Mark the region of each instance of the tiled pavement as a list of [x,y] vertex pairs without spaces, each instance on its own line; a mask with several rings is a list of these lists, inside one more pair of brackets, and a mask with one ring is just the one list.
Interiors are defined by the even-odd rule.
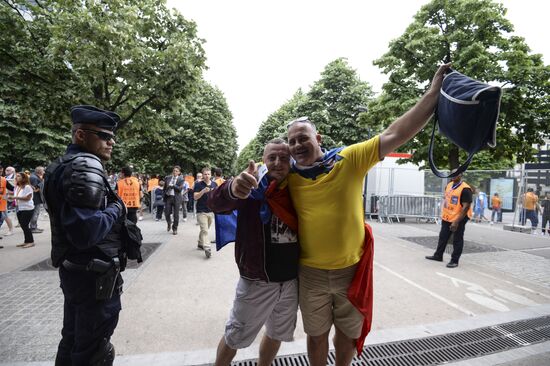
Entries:
[[[57,270],[27,271],[21,270],[0,274],[0,362],[32,361],[54,360],[61,330],[63,309],[63,299],[62,292],[59,286],[59,276]],[[147,230],[155,223],[151,220],[140,222],[144,236],[144,243],[162,243],[171,237]],[[142,270],[141,266],[135,269],[126,269],[123,273],[125,290],[129,288]]]

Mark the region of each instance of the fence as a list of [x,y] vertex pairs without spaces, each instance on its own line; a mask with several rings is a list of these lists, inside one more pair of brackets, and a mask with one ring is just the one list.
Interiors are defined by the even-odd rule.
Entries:
[[[374,201],[377,205],[377,219],[381,222],[385,222],[392,223],[394,220],[398,222],[403,218],[414,218],[418,221],[425,220],[428,222],[439,222],[441,197],[435,196],[417,196],[395,195],[393,196],[375,196]],[[370,217],[373,218],[371,213]]]
[[[468,171],[464,173],[463,180],[471,186],[474,192],[474,206],[478,200],[479,192],[485,192],[487,199],[483,207],[477,211],[481,214],[474,220],[483,223],[497,223],[522,226],[525,222],[525,211],[523,205],[526,190],[531,188],[538,197],[541,208],[537,213],[538,221],[538,227],[540,227],[544,205],[550,208],[546,195],[550,198],[550,170],[534,170],[517,169],[513,170],[484,170]],[[365,195],[366,202],[365,207],[366,217],[379,220],[384,222],[399,221],[403,218],[411,218],[435,222],[439,221],[441,204],[448,180],[436,177],[431,171],[424,171],[424,176],[418,180],[423,180],[424,190],[422,195],[403,194],[394,180],[387,180],[387,184],[393,187],[377,187],[374,191],[370,185]],[[497,192],[502,202],[501,214],[493,214],[492,198]]]

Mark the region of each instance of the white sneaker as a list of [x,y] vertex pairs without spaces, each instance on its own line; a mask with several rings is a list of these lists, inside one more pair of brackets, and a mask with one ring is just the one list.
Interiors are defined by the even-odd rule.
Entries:
[[187,218],[185,218],[184,217],[183,222],[187,222]]
[[138,219],[138,221],[142,221],[143,220],[143,216],[140,216]]
[[13,231],[9,230],[11,231],[8,231],[8,232],[3,235],[5,236],[9,236],[13,235]]

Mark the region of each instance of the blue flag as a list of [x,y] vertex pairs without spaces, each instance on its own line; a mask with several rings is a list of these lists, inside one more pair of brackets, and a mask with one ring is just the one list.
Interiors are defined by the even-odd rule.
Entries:
[[227,244],[236,240],[237,214],[237,210],[233,210],[230,214],[215,214],[215,224],[216,244],[216,248],[218,252],[221,249]]

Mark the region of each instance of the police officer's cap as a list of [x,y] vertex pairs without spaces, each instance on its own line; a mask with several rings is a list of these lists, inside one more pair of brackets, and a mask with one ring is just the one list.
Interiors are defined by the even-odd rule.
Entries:
[[103,110],[93,106],[87,105],[76,105],[71,108],[71,118],[73,124],[88,124],[96,126],[96,127],[113,131],[116,129],[117,125],[120,120],[120,116],[114,112]]

